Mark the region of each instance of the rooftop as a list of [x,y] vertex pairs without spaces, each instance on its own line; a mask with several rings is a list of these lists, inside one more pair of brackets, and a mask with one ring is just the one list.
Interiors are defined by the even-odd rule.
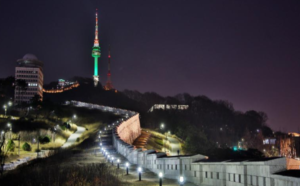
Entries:
[[280,173],[275,173],[276,175],[287,176],[293,177],[300,178],[300,170],[285,170],[287,171],[278,172]]

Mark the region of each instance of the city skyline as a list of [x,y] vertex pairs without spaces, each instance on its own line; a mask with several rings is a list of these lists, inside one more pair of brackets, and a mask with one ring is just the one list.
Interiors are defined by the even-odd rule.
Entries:
[[[90,54],[94,39],[95,9],[99,8],[99,35],[103,55],[99,61],[100,82],[105,85],[106,80],[108,55],[108,48],[110,44],[114,54],[114,60],[111,67],[114,73],[114,86],[118,89],[122,90],[126,88],[143,92],[148,91],[153,91],[165,96],[186,92],[192,95],[205,95],[212,99],[223,99],[233,103],[234,108],[241,111],[252,110],[264,111],[269,117],[269,126],[276,130],[298,131],[300,106],[298,99],[300,89],[297,85],[299,77],[299,34],[300,28],[298,21],[300,17],[297,13],[299,7],[299,2],[293,1],[289,4],[273,1],[242,3],[235,1],[228,3],[190,1],[182,6],[181,1],[169,1],[150,4],[134,1],[127,3],[121,1],[96,3],[96,0],[85,3],[75,0],[71,9],[66,1],[58,4],[51,2],[40,3],[16,1],[3,3],[0,7],[0,22],[5,28],[0,36],[1,66],[0,72],[2,78],[13,75],[16,60],[28,53],[34,54],[45,63],[45,83],[59,79],[77,76],[91,77],[94,62]],[[58,9],[55,13],[47,9],[48,6]]]

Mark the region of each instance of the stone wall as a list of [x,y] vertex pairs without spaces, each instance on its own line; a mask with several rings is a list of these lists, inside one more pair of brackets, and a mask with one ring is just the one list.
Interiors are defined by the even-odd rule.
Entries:
[[200,186],[281,186],[300,186],[300,177],[294,177],[273,174],[279,172],[287,170],[286,162],[286,158],[280,158],[260,160],[236,161],[231,160],[223,161],[210,161],[205,155],[177,156],[168,156],[164,153],[158,152],[151,150],[142,151],[142,149],[137,149],[131,144],[140,134],[141,130],[140,127],[139,114],[134,112],[120,109],[84,103],[80,102],[80,104],[76,103],[76,104],[82,106],[86,106],[114,112],[117,110],[129,115],[129,117],[123,121],[114,122],[118,124],[113,130],[113,144],[118,153],[119,153],[126,157],[130,163],[137,164],[156,173],[162,172],[166,178],[178,179],[182,175],[186,181],[194,183]]
[[135,114],[135,115],[131,117],[125,121],[121,122],[123,123],[115,128],[117,128],[118,137],[119,135],[120,139],[129,144],[132,144],[135,139],[141,135],[141,130],[140,125],[139,114]]

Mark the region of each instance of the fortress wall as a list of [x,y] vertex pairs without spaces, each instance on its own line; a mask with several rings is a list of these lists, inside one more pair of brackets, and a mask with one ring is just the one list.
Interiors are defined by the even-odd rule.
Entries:
[[125,121],[124,121],[119,125],[117,127],[117,132],[120,139],[129,144],[132,144],[134,140],[140,136],[141,132],[139,116],[139,114],[137,114],[133,116]]
[[[179,176],[183,176],[188,181],[200,186],[277,186],[285,186],[287,185],[300,186],[300,179],[291,177],[274,175],[273,173],[286,170],[286,158],[281,158],[269,161],[255,162],[219,162],[215,163],[211,162],[205,162],[206,156],[200,155],[167,157],[165,153],[158,153],[154,150],[141,151],[143,149],[136,149],[131,146],[124,146],[126,139],[131,145],[132,141],[127,135],[135,132],[138,117],[134,116],[133,120],[129,120],[120,124],[116,129],[114,135],[119,136],[118,131],[120,131],[122,137],[117,137],[115,147],[119,147],[119,143],[125,147],[118,152],[126,157],[130,163],[137,164],[144,168],[146,168],[157,174],[161,171],[166,178],[179,179]],[[129,130],[134,130],[131,132],[127,131]],[[198,160],[203,160],[203,162]]]
[[[177,156],[169,157],[164,153],[153,150],[142,151],[142,149],[137,149],[130,144],[139,136],[141,131],[139,118],[139,114],[136,113],[124,121],[118,123],[117,127],[112,130],[113,144],[118,153],[119,153],[126,157],[130,163],[137,164],[144,168],[146,168],[155,173],[162,172],[166,178],[178,179],[182,175],[186,181],[194,183],[199,186],[279,186],[300,186],[300,178],[277,175],[274,173],[286,170],[286,158],[280,158],[267,161],[250,161],[234,162],[226,161],[214,162],[206,161],[207,157],[203,155],[183,156]],[[80,102],[79,106],[91,106],[109,111],[113,111],[117,108],[114,108],[84,103]]]

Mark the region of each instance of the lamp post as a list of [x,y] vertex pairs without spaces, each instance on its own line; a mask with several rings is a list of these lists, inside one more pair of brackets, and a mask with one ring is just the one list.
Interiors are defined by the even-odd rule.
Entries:
[[19,146],[18,151],[18,156],[20,156],[20,133],[18,137],[18,143],[19,141],[18,146]]
[[[166,126],[162,123],[160,126],[161,131],[163,132],[163,131],[165,127]],[[163,139],[163,147],[166,153],[165,144],[165,139]]]
[[179,180],[180,186],[183,186],[184,182],[184,180],[183,176],[180,176]]
[[54,127],[53,134],[53,142],[55,142],[56,131],[56,127]]
[[6,117],[7,109],[7,105],[4,105],[3,107],[5,111],[5,115]]
[[141,176],[142,168],[140,167],[138,167],[139,179],[140,182],[141,180]]
[[9,122],[7,125],[10,129],[10,139],[11,141],[12,131],[12,126]]
[[126,161],[126,173],[128,176],[129,165],[128,161],[127,163]]
[[159,174],[159,186],[162,186],[162,181],[163,173],[161,171]]
[[113,166],[114,157],[111,157],[111,165]]
[[0,141],[2,141],[4,137],[4,131],[2,129],[1,134],[1,140]]
[[117,167],[119,170],[119,167],[120,159],[117,159]]

